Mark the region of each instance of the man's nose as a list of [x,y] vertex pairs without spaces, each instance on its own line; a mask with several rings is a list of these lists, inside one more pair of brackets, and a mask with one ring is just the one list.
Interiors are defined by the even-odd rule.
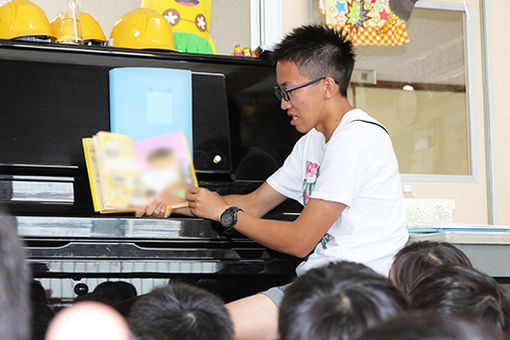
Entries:
[[292,105],[290,101],[291,100],[287,101],[282,98],[281,101],[281,109],[284,110],[288,110]]

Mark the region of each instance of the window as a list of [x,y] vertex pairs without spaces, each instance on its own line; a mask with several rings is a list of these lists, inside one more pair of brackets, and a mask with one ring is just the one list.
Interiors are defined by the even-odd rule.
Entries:
[[[476,139],[474,133],[474,106],[470,101],[469,70],[472,68],[466,52],[472,38],[471,27],[463,6],[427,3],[420,1],[415,8],[407,25],[410,42],[402,46],[356,46],[356,64],[349,93],[349,99],[353,105],[366,111],[385,125],[390,132],[399,163],[401,173],[406,180],[425,179],[437,180],[441,177],[448,180],[470,181],[477,177],[476,150],[473,146]],[[312,20],[324,20],[313,4]]]

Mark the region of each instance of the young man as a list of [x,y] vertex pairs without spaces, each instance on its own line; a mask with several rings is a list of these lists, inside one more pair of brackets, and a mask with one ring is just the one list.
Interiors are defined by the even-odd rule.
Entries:
[[[340,34],[324,26],[313,25],[297,28],[274,49],[273,56],[276,63],[277,85],[274,90],[283,108],[291,118],[290,122],[297,130],[306,134],[296,144],[282,167],[254,192],[246,195],[221,196],[204,188],[195,188],[187,192],[189,210],[193,215],[222,222],[225,228],[233,228],[261,244],[278,251],[302,257],[312,253],[296,270],[298,276],[310,269],[338,260],[360,262],[387,276],[395,253],[407,242],[408,237],[405,225],[405,214],[398,165],[389,135],[379,123],[362,111],[351,106],[347,99],[347,89],[354,64],[353,45]],[[227,305],[233,319],[236,338],[277,338],[278,309],[285,288],[275,287],[268,291],[233,302]],[[305,206],[301,214],[294,222],[260,219],[267,213],[288,198],[296,199]],[[155,203],[144,210],[139,211],[137,215],[169,216],[162,204]]]

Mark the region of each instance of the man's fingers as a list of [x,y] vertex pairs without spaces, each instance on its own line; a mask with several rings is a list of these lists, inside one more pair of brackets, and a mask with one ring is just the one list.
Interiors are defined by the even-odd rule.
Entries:
[[157,201],[153,201],[155,202],[150,203],[146,211],[146,215],[150,216],[154,214],[159,205],[159,202]]
[[196,198],[196,194],[191,192],[192,191],[187,191],[186,194],[185,199],[188,201],[194,201]]
[[157,200],[144,207],[134,207],[135,209],[135,216],[137,217],[141,217],[145,215],[149,217],[160,217],[158,218],[169,217],[171,214],[171,209],[167,209],[167,205],[164,201],[158,200]]
[[167,209],[167,205],[166,202],[161,202],[159,208],[159,209],[158,217],[164,217],[166,213]]
[[135,213],[135,217],[142,217],[146,212],[146,207],[140,207],[138,208],[137,208]]
[[192,193],[194,194],[198,193],[201,188],[197,187],[190,187],[187,191],[188,193]]

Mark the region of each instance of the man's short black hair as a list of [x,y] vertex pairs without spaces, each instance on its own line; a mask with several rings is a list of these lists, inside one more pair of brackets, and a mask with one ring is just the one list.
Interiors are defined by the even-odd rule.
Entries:
[[0,208],[0,327],[2,339],[23,340],[29,339],[30,335],[30,307],[29,303],[30,293],[30,273],[27,265],[25,262],[25,253],[17,233],[15,217],[6,215]]
[[473,318],[490,323],[502,334],[510,335],[510,301],[503,288],[490,276],[475,269],[461,265],[443,265],[429,269],[418,278],[411,290],[409,297],[411,309],[434,312],[444,315],[454,315]]
[[299,27],[295,29],[288,35],[277,45],[272,53],[272,57],[275,62],[286,61],[290,61],[295,63],[303,74],[315,79],[325,76],[330,76],[339,83],[340,92],[345,98],[347,95],[347,91],[355,61],[352,43],[343,32],[332,29],[325,25],[321,25],[313,24]]
[[182,283],[175,283],[155,290],[139,298],[133,307],[128,319],[130,326],[134,332],[149,328],[165,335],[168,339],[187,340],[215,339],[222,340],[229,340],[233,338],[233,328],[231,320],[222,300],[218,297],[200,288]]
[[451,244],[446,242],[422,241],[412,243],[401,249],[395,256],[392,270],[397,288],[401,290],[404,295],[409,294],[411,287],[419,276],[427,270],[436,266],[448,264],[458,264],[472,267],[471,262],[465,253]]
[[413,313],[401,315],[393,319],[385,321],[365,332],[359,340],[409,340],[407,339],[419,340],[503,340],[504,338],[497,334],[496,330],[488,325],[478,321],[451,316],[442,315],[433,313],[421,313],[413,312]]
[[344,340],[357,339],[363,331],[379,322],[396,316],[404,312],[407,308],[407,302],[400,292],[394,287],[388,279],[378,274],[369,268],[361,264],[349,262],[338,262],[310,270],[289,286],[285,293],[279,313],[279,328],[281,340],[330,339],[340,339]]

